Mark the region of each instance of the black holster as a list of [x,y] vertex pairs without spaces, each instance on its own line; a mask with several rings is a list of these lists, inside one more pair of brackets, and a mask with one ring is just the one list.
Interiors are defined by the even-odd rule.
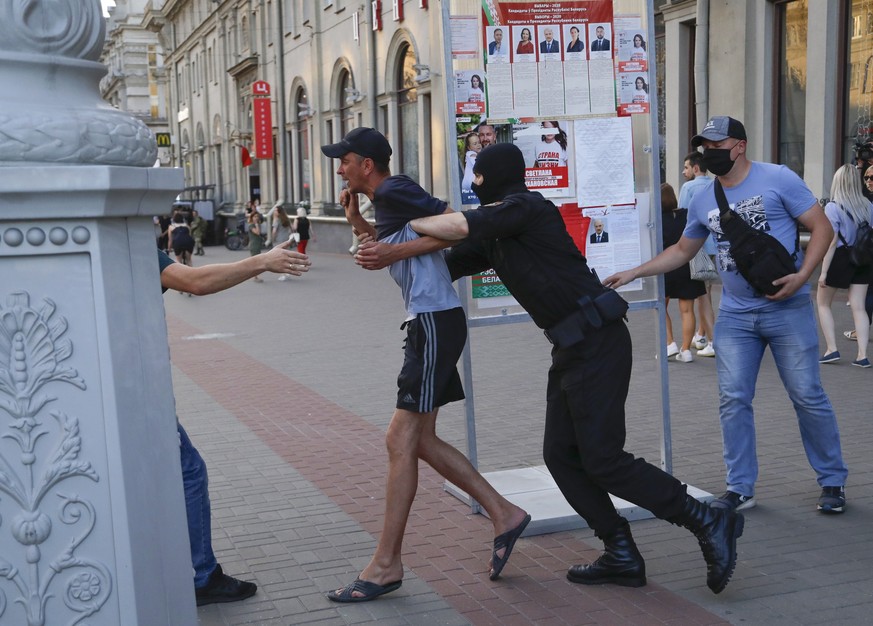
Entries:
[[546,337],[557,349],[565,348],[576,344],[584,340],[586,333],[597,330],[606,325],[626,317],[629,304],[615,291],[609,288],[593,299],[589,296],[583,296],[577,300],[578,309],[550,328],[543,331]]

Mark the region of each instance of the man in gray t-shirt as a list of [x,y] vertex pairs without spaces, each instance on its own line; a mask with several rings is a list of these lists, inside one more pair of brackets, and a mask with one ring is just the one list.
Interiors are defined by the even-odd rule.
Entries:
[[[530,521],[530,516],[496,492],[461,453],[436,435],[435,424],[439,406],[464,397],[456,365],[466,340],[466,320],[441,251],[392,264],[391,274],[402,290],[408,316],[402,327],[407,329],[403,367],[398,378],[398,398],[386,437],[389,461],[384,526],[374,556],[355,581],[342,588],[329,592],[328,598],[337,602],[365,602],[397,589],[402,585],[403,569],[401,557],[403,535],[417,487],[419,457],[424,460],[448,480],[470,495],[486,509],[493,524],[495,535],[490,578],[496,579],[506,563],[516,541]],[[321,147],[324,155],[341,160],[337,172],[349,185],[339,198],[355,231],[386,241],[402,241],[419,237],[407,225],[413,218],[440,214],[449,210],[446,203],[433,197],[407,176],[391,175],[388,165],[392,151],[385,137],[372,127],[351,130],[339,143]],[[376,229],[360,216],[357,193],[365,194],[375,205]]]

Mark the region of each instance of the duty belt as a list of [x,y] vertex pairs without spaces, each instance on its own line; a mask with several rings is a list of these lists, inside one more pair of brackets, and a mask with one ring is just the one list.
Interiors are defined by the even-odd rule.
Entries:
[[609,289],[593,299],[589,296],[583,296],[577,300],[578,308],[555,325],[544,331],[546,337],[557,349],[565,348],[576,344],[584,340],[586,332],[599,329],[605,325],[625,317],[629,305],[616,291]]

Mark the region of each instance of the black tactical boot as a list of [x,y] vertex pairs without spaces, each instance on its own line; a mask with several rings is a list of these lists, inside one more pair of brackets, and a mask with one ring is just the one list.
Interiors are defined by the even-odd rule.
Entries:
[[707,585],[716,594],[720,593],[727,585],[734,570],[737,558],[736,543],[738,538],[743,535],[744,519],[742,515],[728,509],[715,509],[686,495],[683,512],[678,516],[668,521],[689,529],[697,538],[707,565]]
[[599,584],[613,584],[629,587],[640,587],[646,585],[645,563],[632,537],[628,522],[624,521],[615,531],[608,535],[597,535],[605,544],[605,552],[590,565],[574,565],[567,571],[567,579],[575,583],[592,585]]

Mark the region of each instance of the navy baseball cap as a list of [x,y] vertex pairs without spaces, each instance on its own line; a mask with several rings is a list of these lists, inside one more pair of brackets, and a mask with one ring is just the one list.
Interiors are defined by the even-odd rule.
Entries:
[[741,140],[747,140],[745,128],[741,122],[733,118],[726,116],[713,116],[707,123],[701,132],[693,137],[691,140],[692,147],[697,148],[706,140],[717,142],[730,137]]
[[323,154],[331,158],[339,158],[350,152],[355,153],[363,157],[371,158],[375,162],[387,165],[392,154],[392,149],[388,141],[383,134],[373,128],[365,127],[359,127],[348,132],[339,143],[326,145],[321,147]]

